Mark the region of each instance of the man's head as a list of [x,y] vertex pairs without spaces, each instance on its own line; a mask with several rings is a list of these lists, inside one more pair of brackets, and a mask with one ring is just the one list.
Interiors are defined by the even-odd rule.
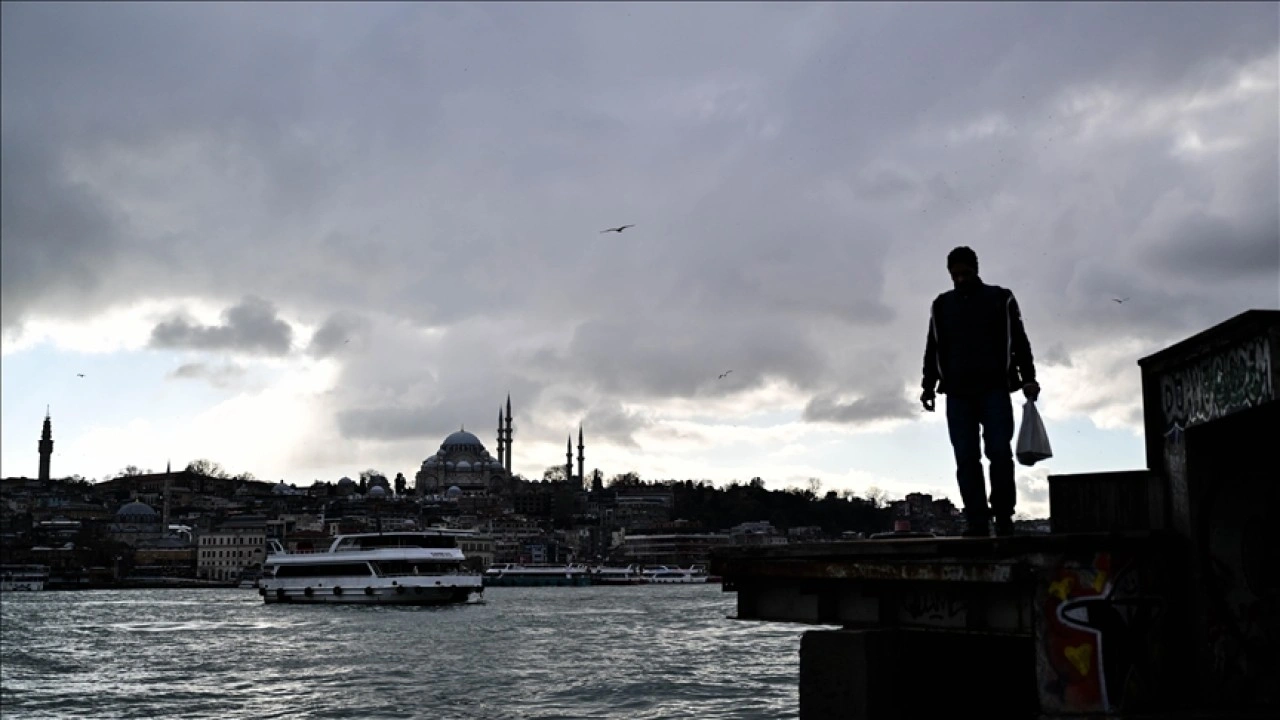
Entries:
[[978,278],[978,260],[975,252],[967,246],[960,246],[952,250],[947,257],[947,267],[950,273],[955,287],[960,288]]

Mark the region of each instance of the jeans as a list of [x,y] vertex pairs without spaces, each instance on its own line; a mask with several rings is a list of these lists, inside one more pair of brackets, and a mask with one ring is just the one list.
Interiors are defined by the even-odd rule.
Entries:
[[[946,411],[950,440],[953,447],[957,468],[957,478],[965,513],[971,525],[985,525],[993,513],[997,519],[1009,520],[1013,514],[1016,498],[1012,444],[1014,425],[1012,402],[1006,390],[969,394],[947,394]],[[990,468],[990,509],[987,500],[979,444],[979,429],[981,425],[983,446]]]

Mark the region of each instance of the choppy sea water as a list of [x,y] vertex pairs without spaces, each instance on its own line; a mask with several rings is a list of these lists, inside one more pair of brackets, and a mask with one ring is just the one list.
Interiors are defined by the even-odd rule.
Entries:
[[731,620],[736,596],[713,585],[558,588],[489,588],[481,603],[437,608],[265,605],[254,590],[211,589],[6,593],[0,597],[0,714],[5,718],[428,718],[435,720],[589,718],[667,719],[772,719],[798,717],[798,650],[803,627]]

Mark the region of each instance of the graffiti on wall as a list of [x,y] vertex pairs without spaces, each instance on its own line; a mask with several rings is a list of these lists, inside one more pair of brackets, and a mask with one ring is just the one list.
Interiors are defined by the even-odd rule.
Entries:
[[1159,658],[1158,628],[1165,604],[1143,586],[1138,566],[1131,560],[1119,559],[1108,552],[1101,552],[1083,561],[1066,560],[1048,575],[1041,593],[1043,615],[1039,620],[1040,627],[1037,669],[1040,680],[1042,710],[1070,712],[1108,712],[1143,708]]
[[1160,377],[1160,393],[1165,429],[1186,428],[1270,401],[1274,396],[1271,367],[1271,345],[1267,336],[1259,335],[1167,373]]
[[964,627],[967,619],[967,605],[964,600],[951,593],[936,592],[914,593],[904,598],[901,605],[900,621],[906,624],[933,626],[943,626]]

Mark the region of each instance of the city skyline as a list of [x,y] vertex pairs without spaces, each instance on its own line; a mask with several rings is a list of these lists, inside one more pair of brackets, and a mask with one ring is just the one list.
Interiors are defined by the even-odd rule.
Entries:
[[764,480],[774,490],[821,479],[824,490],[919,492],[959,500],[943,413],[922,413],[917,399],[930,300],[950,287],[943,260],[955,245],[975,248],[984,280],[1015,291],[1036,358],[1054,459],[1018,471],[1019,513],[1046,515],[1046,474],[1143,468],[1138,359],[1248,309],[1280,307],[1278,12],[1274,4],[946,5],[831,4],[823,5],[139,5],[3,5],[0,350],[0,476],[36,476],[40,422],[52,409],[54,478],[212,459],[230,471],[302,485],[375,469],[410,476],[452,431],[465,427],[497,452],[495,412],[510,394],[515,418],[512,471],[533,479],[564,460],[564,437],[584,427],[587,468],[654,479]]

